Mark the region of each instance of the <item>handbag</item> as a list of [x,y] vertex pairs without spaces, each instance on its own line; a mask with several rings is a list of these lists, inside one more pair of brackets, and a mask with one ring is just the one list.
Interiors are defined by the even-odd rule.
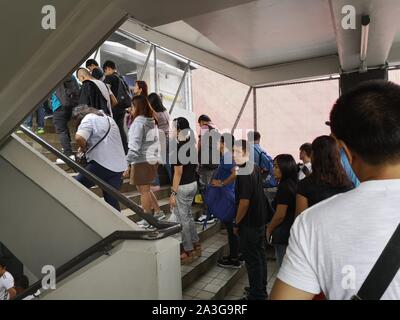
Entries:
[[86,152],[80,151],[76,154],[76,161],[79,165],[83,167],[87,166],[87,160],[86,155],[99,145],[107,136],[109,133],[111,129],[111,124],[110,120],[106,115],[109,125],[108,129],[105,135],[93,146],[88,150]]
[[395,277],[400,267],[400,223],[383,251],[378,260],[367,277],[357,294],[352,297],[351,300],[380,300]]

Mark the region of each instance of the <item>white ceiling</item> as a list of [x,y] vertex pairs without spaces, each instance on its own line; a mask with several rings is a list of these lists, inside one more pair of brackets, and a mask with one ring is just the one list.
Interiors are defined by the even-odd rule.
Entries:
[[[2,7],[2,17],[0,21],[0,35],[3,46],[0,52],[0,58],[3,62],[0,77],[0,144],[23,118],[72,70],[84,60],[128,15],[133,18],[121,26],[122,30],[140,36],[214,70],[251,86],[327,75],[356,69],[359,65],[360,35],[360,15],[367,14],[371,15],[370,36],[367,62],[369,67],[376,67],[388,63],[400,63],[400,0],[190,0],[154,0],[145,2],[136,0],[52,0],[57,12],[57,29],[52,31],[40,28],[42,6],[47,5],[48,0],[15,0]],[[357,9],[357,30],[345,30],[341,29],[342,7],[349,4]]]
[[[337,53],[336,41],[328,1],[312,0],[293,1],[289,0],[261,0],[242,5],[197,16],[179,22],[161,26],[155,29],[171,36],[180,38],[197,47],[205,48],[202,42],[205,38],[214,45],[214,49],[207,47],[207,51],[227,57],[231,57],[232,61],[249,68],[254,68],[329,55]],[[182,28],[185,24],[191,28]]]

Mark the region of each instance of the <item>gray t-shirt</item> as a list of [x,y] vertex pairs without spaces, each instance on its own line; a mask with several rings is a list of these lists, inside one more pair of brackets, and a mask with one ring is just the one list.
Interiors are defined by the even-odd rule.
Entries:
[[87,153],[86,157],[88,162],[95,161],[105,168],[114,172],[124,172],[127,168],[127,164],[125,159],[125,155],[120,134],[119,129],[114,120],[107,116],[101,116],[94,114],[88,114],[82,121],[77,131],[77,134],[83,137],[87,142],[87,151],[104,137],[107,132],[110,125],[111,125],[110,131],[104,140],[99,143],[95,148]]

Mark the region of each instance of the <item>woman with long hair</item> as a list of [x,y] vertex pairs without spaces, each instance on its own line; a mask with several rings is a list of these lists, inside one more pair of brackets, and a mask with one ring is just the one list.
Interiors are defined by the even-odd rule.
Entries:
[[[172,181],[171,167],[169,164],[169,149],[170,127],[170,118],[169,113],[163,104],[160,96],[155,93],[151,93],[148,97],[150,104],[156,113],[157,118],[158,122],[158,126],[160,139],[162,164],[163,164],[167,172],[170,181]],[[155,185],[160,185],[159,176],[156,180]]]
[[[146,82],[141,80],[137,80],[133,89],[133,95],[134,97],[142,95],[146,97],[147,99],[148,95],[148,86]],[[131,127],[133,120],[132,114],[133,110],[133,108],[132,107],[127,109],[129,114],[126,120],[126,124],[128,129]],[[132,100],[132,105],[133,103],[133,98]]]
[[182,225],[182,241],[183,249],[181,253],[181,260],[182,264],[190,263],[194,257],[201,255],[201,246],[192,212],[192,204],[197,191],[197,182],[196,177],[197,163],[194,132],[190,129],[189,121],[185,118],[181,117],[173,120],[173,135],[176,143],[173,145],[176,156],[172,158],[173,175],[172,190],[169,202],[170,206],[174,213],[178,222]]
[[[133,98],[134,109],[132,113],[132,117],[133,121],[128,134],[129,139],[128,146],[129,148],[127,156],[127,161],[130,166],[130,171],[125,172],[124,176],[130,176],[130,183],[136,186],[141,196],[141,203],[145,213],[151,213],[151,209],[154,209],[154,216],[160,220],[165,218],[165,214],[161,211],[156,198],[149,187],[156,177],[157,173],[159,158],[159,142],[158,131],[156,126],[157,120],[156,115],[146,96],[142,95],[138,95]],[[141,221],[138,225],[148,226],[147,221]]]
[[296,196],[298,180],[298,168],[295,160],[292,155],[284,154],[280,154],[274,160],[274,165],[273,170],[274,176],[278,182],[277,192],[272,204],[273,208],[275,212],[272,219],[267,228],[267,238],[274,247],[278,267],[280,267],[286,252],[291,228],[295,218],[296,200]]
[[352,184],[345,171],[341,162],[340,153],[336,140],[332,137],[328,136],[321,136],[316,138],[312,144],[312,152],[311,156],[312,166],[312,173],[306,178],[299,183],[296,200],[296,215],[298,215],[308,208],[316,204],[337,194],[346,192],[352,189]]

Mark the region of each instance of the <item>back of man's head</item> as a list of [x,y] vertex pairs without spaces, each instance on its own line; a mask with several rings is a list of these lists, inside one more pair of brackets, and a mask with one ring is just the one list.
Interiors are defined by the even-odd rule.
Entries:
[[76,76],[79,80],[86,79],[88,79],[92,77],[89,71],[85,68],[79,68],[77,71]]
[[250,131],[247,136],[248,138],[248,142],[251,143],[259,143],[261,139],[261,134],[259,132],[255,131]]
[[340,97],[332,109],[330,117],[330,124],[332,132],[336,137],[344,142],[350,150],[359,156],[362,160],[371,165],[379,165],[387,163],[395,163],[400,162],[400,86],[390,82],[380,80],[367,82]]

